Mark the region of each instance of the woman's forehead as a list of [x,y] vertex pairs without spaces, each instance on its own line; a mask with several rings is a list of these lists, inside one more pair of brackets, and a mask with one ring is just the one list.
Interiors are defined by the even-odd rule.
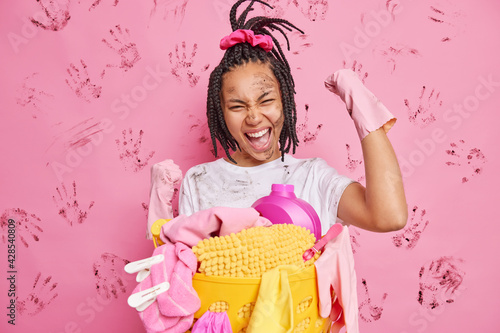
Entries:
[[224,74],[222,85],[222,92],[226,94],[248,93],[253,92],[261,92],[269,90],[278,89],[279,84],[274,74],[267,64],[249,62],[249,63],[239,66]]

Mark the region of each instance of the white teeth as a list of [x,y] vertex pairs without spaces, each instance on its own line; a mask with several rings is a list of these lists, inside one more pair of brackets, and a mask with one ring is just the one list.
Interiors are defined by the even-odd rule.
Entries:
[[253,138],[257,138],[261,137],[267,133],[269,129],[267,129],[254,133],[247,133],[248,136]]

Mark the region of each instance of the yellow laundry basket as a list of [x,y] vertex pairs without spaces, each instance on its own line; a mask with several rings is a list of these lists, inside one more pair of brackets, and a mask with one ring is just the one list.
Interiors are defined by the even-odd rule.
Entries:
[[[201,300],[201,306],[194,316],[197,321],[214,303],[225,304],[232,329],[234,333],[245,333],[259,292],[261,278],[244,278],[209,276],[196,272],[193,278],[193,286]],[[297,333],[324,333],[328,332],[331,322],[329,318],[320,318],[318,310],[318,298],[315,266],[311,265],[299,272],[289,275],[289,283],[292,293],[294,318],[293,322],[294,326],[292,332]],[[163,243],[159,237],[161,230],[161,226],[170,220],[162,219],[155,222],[152,227],[153,239],[156,247]]]

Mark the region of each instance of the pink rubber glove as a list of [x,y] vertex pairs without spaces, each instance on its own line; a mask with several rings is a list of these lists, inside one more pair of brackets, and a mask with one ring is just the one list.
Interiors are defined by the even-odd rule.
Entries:
[[206,311],[196,322],[193,326],[191,332],[194,333],[233,333],[231,326],[227,313],[228,312],[216,312]]
[[174,218],[173,214],[172,203],[176,188],[178,188],[182,179],[182,172],[179,167],[171,160],[166,160],[156,164],[151,167],[151,183],[150,202],[148,212],[147,235],[147,239],[152,239],[151,227],[154,222],[159,219],[170,219]]
[[325,87],[340,97],[344,102],[349,113],[355,124],[360,140],[362,140],[371,132],[383,127],[386,133],[394,124],[396,119],[389,111],[363,84],[355,72],[349,69],[341,69],[328,77],[325,81]]
[[[317,277],[319,308],[319,313],[322,318],[330,317],[335,322],[331,332],[338,332],[339,328],[345,325],[347,333],[359,333],[358,314],[357,285],[356,272],[354,266],[354,259],[350,239],[349,230],[347,226],[343,226],[342,231],[339,235],[328,242],[319,258],[314,264],[316,269]],[[332,287],[337,297],[332,304],[331,291]]]

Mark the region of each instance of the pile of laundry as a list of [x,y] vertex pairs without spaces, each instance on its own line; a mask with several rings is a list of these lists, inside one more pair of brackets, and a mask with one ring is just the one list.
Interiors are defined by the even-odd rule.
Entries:
[[[136,308],[145,328],[148,333],[172,332],[218,332],[223,333],[232,332],[230,321],[225,311],[207,311],[193,325],[195,313],[200,309],[201,301],[192,283],[194,274],[199,273],[231,276],[231,268],[235,271],[233,276],[242,276],[241,268],[244,264],[243,251],[247,255],[246,268],[247,276],[261,275],[261,289],[274,288],[272,275],[283,276],[283,272],[290,274],[312,264],[316,266],[319,300],[319,312],[322,318],[330,317],[337,327],[346,326],[348,333],[358,333],[357,310],[356,280],[351,246],[347,227],[335,224],[321,240],[315,243],[315,238],[309,231],[301,233],[302,228],[292,225],[274,225],[253,208],[237,208],[215,207],[186,216],[181,215],[163,225],[160,237],[164,244],[156,248],[151,257],[130,263],[124,269],[129,273],[137,273],[136,279],[138,283],[128,300],[129,305]],[[249,322],[246,332],[287,332],[292,330],[288,324],[277,325],[275,318],[286,317],[293,317],[292,309],[285,304],[276,304],[274,311],[266,311],[269,317]],[[286,249],[287,255],[279,251],[280,246],[278,238],[283,238],[282,243],[291,244],[290,237],[279,237],[285,232],[296,234],[295,251],[298,255],[291,259],[290,248]],[[282,301],[283,297],[269,299],[274,293],[260,294],[254,308],[259,309],[259,300],[265,300],[266,304]],[[263,233],[257,230],[265,228],[273,241],[251,242]],[[266,260],[250,265],[248,254],[263,257],[266,252]],[[229,254],[235,252],[234,260],[238,260],[238,250],[240,262],[238,275],[236,268],[231,266]],[[258,251],[254,246],[259,246],[277,249],[270,259],[272,251]],[[237,237],[238,233],[252,235],[242,241]],[[207,270],[207,265],[216,260],[218,265]],[[331,292],[332,287],[336,296],[332,301]],[[224,257],[226,251],[228,256]]]

